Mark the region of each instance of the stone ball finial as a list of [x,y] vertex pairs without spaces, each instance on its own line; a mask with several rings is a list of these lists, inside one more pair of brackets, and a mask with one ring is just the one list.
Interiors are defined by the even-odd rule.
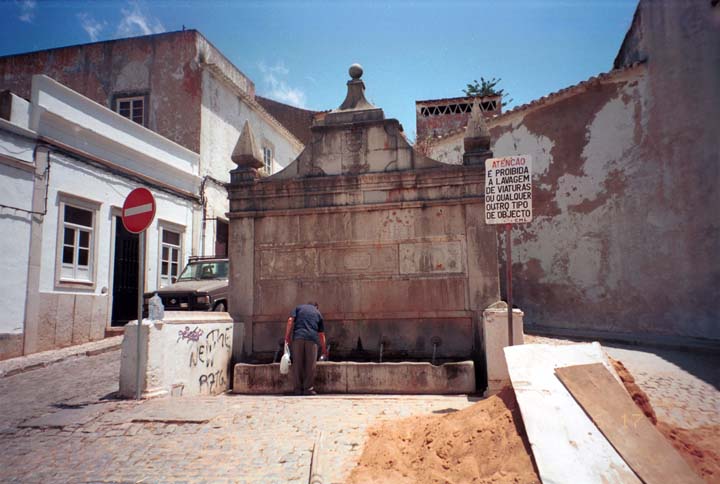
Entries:
[[359,80],[363,73],[363,69],[361,65],[357,63],[355,63],[350,66],[349,71],[349,73],[350,77],[354,80]]

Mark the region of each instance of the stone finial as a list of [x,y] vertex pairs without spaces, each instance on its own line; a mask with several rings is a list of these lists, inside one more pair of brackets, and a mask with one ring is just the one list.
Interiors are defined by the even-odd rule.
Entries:
[[491,139],[490,133],[484,116],[478,101],[474,101],[464,139],[464,147],[463,164],[468,165],[481,164],[487,159],[493,156],[492,150],[490,151]]
[[351,65],[349,69],[349,73],[350,77],[354,80],[359,80],[361,77],[363,73],[363,69],[361,65],[357,63],[355,63]]
[[376,107],[366,100],[364,93],[365,87],[364,82],[360,79],[363,73],[363,67],[356,63],[350,66],[349,73],[351,80],[347,82],[348,90],[345,100],[337,110],[364,110],[377,109]]
[[264,167],[261,151],[258,148],[248,121],[246,121],[244,125],[240,136],[231,156],[232,161],[242,168],[252,168],[256,169]]
[[350,124],[371,121],[380,121],[384,120],[384,114],[382,110],[369,102],[365,97],[365,86],[361,78],[363,74],[363,69],[361,65],[356,63],[351,65],[348,71],[351,78],[347,83],[347,95],[340,107],[327,114],[321,122],[315,123],[318,125],[333,125]]

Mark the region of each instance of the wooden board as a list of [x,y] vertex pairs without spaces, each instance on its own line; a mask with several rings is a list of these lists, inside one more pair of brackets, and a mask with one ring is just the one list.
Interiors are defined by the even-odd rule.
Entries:
[[640,480],[598,429],[555,375],[554,370],[561,366],[595,363],[610,365],[599,343],[560,345],[526,345],[507,347],[504,350],[510,376],[541,480],[546,484],[580,483],[585,484],[641,484]]
[[646,484],[683,483],[695,483],[700,484],[704,482],[690,467],[669,442],[644,415],[624,389],[601,363],[556,368],[555,373],[603,434],[627,463]]

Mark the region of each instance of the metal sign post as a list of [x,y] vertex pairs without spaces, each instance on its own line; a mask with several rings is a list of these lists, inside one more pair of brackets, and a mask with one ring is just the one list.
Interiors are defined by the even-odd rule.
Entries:
[[506,240],[506,287],[508,311],[508,331],[509,345],[512,346],[514,341],[513,328],[512,281],[512,253],[511,249],[512,245],[511,232],[512,228],[512,224],[505,224]]
[[143,293],[145,274],[145,231],[139,232],[138,271],[138,287],[137,310],[137,321],[138,321],[136,338],[137,340],[137,351],[136,356],[137,360],[136,369],[136,399],[139,400],[142,394],[140,383],[141,383],[141,364],[142,342],[141,335],[143,315]]
[[136,365],[136,399],[140,399],[142,394],[141,383],[142,374],[141,369],[142,344],[141,337],[144,287],[145,283],[145,232],[154,219],[156,208],[156,202],[151,192],[145,188],[137,188],[128,195],[123,205],[122,214],[123,224],[128,231],[139,235],[138,246],[138,288],[137,311],[137,330],[136,334],[137,342]]
[[506,287],[508,311],[508,332],[509,346],[513,345],[514,338],[513,323],[512,280],[512,223],[529,223],[532,219],[532,186],[531,179],[532,171],[531,167],[532,161],[530,155],[523,155],[500,158],[492,158],[485,161],[485,220],[487,224],[505,224],[506,260]]

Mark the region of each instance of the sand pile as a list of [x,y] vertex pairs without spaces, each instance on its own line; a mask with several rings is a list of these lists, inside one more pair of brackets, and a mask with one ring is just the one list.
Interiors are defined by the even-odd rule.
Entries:
[[415,483],[419,484],[442,483],[540,483],[533,460],[513,391],[506,388],[499,394],[465,409],[440,416],[420,416],[384,423],[371,429],[358,465],[352,472],[348,482],[352,484],[393,483]]
[[628,392],[641,410],[670,442],[679,453],[704,480],[709,483],[720,483],[720,426],[707,426],[690,429],[678,428],[658,420],[646,394],[635,382],[634,378],[620,361],[610,359],[614,367],[624,384]]

